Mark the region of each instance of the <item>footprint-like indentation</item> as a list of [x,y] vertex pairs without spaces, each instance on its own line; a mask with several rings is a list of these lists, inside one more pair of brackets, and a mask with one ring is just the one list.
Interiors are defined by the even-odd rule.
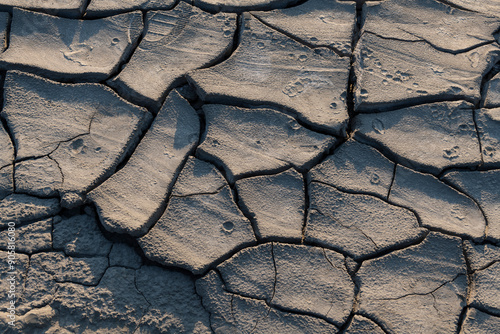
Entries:
[[223,230],[226,232],[232,232],[232,231],[234,228],[234,224],[232,222],[228,221],[227,221],[223,223]]

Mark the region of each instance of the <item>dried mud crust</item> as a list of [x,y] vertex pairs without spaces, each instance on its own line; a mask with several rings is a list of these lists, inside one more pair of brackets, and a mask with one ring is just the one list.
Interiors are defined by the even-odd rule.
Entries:
[[[0,79],[2,92],[0,121],[0,333],[132,333],[379,333],[497,333],[500,325],[500,8],[495,1],[447,0],[242,0],[104,0],[34,1],[0,0]],[[14,223],[16,243],[15,274],[7,262]],[[15,303],[15,322],[8,307]],[[15,280],[15,295],[8,294]]]

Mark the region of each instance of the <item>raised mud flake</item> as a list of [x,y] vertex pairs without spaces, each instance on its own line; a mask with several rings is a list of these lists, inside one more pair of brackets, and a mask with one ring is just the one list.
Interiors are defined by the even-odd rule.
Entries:
[[203,304],[207,310],[211,313],[211,327],[217,333],[270,333],[304,333],[308,332],[317,333],[337,333],[338,329],[332,324],[313,316],[289,313],[285,311],[277,310],[268,306],[264,301],[232,294],[224,290],[225,286],[215,271],[211,271],[196,282],[196,289],[198,293],[202,298]]
[[497,73],[491,80],[486,83],[485,90],[485,94],[484,107],[487,108],[491,108],[500,107],[500,73]]
[[298,119],[311,126],[333,134],[343,136],[347,126],[348,114],[345,100],[347,88],[349,68],[349,58],[340,57],[330,50],[316,51],[264,25],[256,19],[245,14],[240,45],[229,59],[218,65],[189,73],[187,77],[190,82],[195,85],[202,100],[209,102],[233,104],[235,100],[255,105],[270,104],[282,107],[296,114]]
[[204,10],[211,12],[240,12],[254,10],[271,10],[277,8],[284,8],[293,5],[299,1],[297,0],[191,0],[195,6],[202,8]]
[[302,229],[304,217],[305,196],[304,195],[304,181],[302,175],[297,172],[293,169],[274,175],[266,176],[259,176],[238,180],[236,183],[240,205],[255,219],[257,236],[262,239],[285,240],[283,239],[299,241],[302,237]]
[[22,161],[15,164],[15,178],[16,192],[41,197],[55,197],[59,195],[58,190],[62,188],[63,184],[63,177],[61,170],[56,161],[47,156],[37,159]]
[[253,12],[252,14],[267,24],[294,37],[302,41],[307,45],[312,45],[318,47],[328,47],[343,55],[349,55],[351,52],[351,46],[354,30],[356,10],[353,2],[310,0],[301,5],[290,8],[279,9],[268,12]]
[[[9,321],[7,307],[9,307],[9,296],[11,288],[12,278],[12,274],[13,270],[8,262],[9,258],[8,255],[9,255],[8,251],[0,250],[0,261],[1,259],[0,268],[1,269],[0,276],[0,298],[2,298],[2,302],[0,305],[0,328],[7,328],[7,323]],[[15,298],[13,299],[17,304],[23,292],[26,279],[26,274],[29,267],[29,256],[21,253],[17,253],[14,266],[15,270],[14,278],[15,290]],[[5,321],[5,324],[1,323]]]
[[365,261],[356,275],[360,286],[360,312],[374,319],[388,331],[392,333],[402,333],[413,332],[417,327],[421,332],[432,333],[451,333],[456,331],[462,309],[466,303],[467,284],[466,275],[466,266],[461,247],[461,239],[431,232],[422,243],[405,249],[393,252],[380,258]]
[[500,3],[495,0],[484,0],[480,2],[473,0],[447,0],[449,3],[463,8],[469,10],[482,13],[488,15],[494,15],[500,17]]
[[61,208],[58,199],[53,198],[47,199],[43,199],[21,194],[12,194],[0,201],[0,222],[4,223],[11,222],[22,223],[30,221],[34,221],[53,216],[59,212]]
[[464,244],[464,248],[467,259],[472,271],[481,270],[489,266],[495,262],[500,262],[500,247],[495,246],[490,244],[477,245],[465,239]]
[[[336,333],[338,328],[346,319],[351,310],[354,297],[353,284],[344,265],[344,257],[337,253],[317,247],[282,244],[266,244],[244,249],[216,268],[221,272],[223,279],[215,272],[211,271],[197,282],[197,291],[201,295],[204,305],[212,315],[212,326],[214,330],[229,330],[246,333],[252,332],[255,328],[259,328],[258,332],[273,333],[273,328],[287,329],[293,333],[308,332],[308,325],[319,333]],[[259,275],[263,275],[266,279],[258,280]]]
[[80,196],[101,182],[112,173],[128,151],[134,146],[140,134],[148,124],[151,116],[147,110],[133,105],[120,98],[108,88],[99,84],[62,84],[19,72],[9,72],[6,77],[5,86],[5,104],[2,112],[12,133],[18,160],[30,159],[17,164],[16,169],[19,173],[16,177],[20,191],[41,196],[53,196],[57,193],[63,197],[63,205],[69,206],[73,205],[73,195]]
[[79,18],[83,13],[84,7],[86,3],[86,0],[0,0],[0,10],[12,12],[16,7],[32,10],[40,11],[58,16],[73,18]]
[[236,27],[236,14],[220,14],[212,15],[182,2],[170,11],[153,11],[147,13],[146,22],[146,34],[131,58],[122,71],[113,79],[108,82],[125,96],[144,104],[159,107],[167,92],[174,86],[179,84],[184,80],[183,75],[193,70],[210,66],[220,59],[227,53],[233,42],[233,37]]
[[146,312],[149,305],[146,299],[137,289],[135,283],[135,271],[130,269],[115,267],[110,267],[106,271],[98,285],[86,287],[79,284],[67,283],[58,284],[58,289],[52,307],[58,311],[60,322],[52,325],[53,332],[58,332],[59,326],[63,328],[78,328],[85,329],[90,332],[97,332],[102,331],[110,333],[116,332],[123,333],[133,333],[137,328],[142,317]]
[[395,157],[396,161],[400,163],[421,171],[437,174],[445,168],[457,166],[478,166],[481,162],[481,157],[477,133],[475,129],[473,114],[473,105],[466,102],[458,101],[456,102],[443,102],[427,104],[392,111],[369,114],[363,114],[357,115],[354,122],[355,132],[354,136],[358,140],[377,147]]
[[500,327],[500,318],[491,315],[480,311],[474,308],[469,308],[466,315],[460,334],[466,334],[489,333],[493,334],[497,332]]
[[458,54],[453,54],[439,51],[423,41],[416,41],[412,42],[381,38],[366,31],[362,36],[355,51],[356,59],[354,67],[357,80],[355,92],[355,109],[359,111],[377,111],[381,108],[393,108],[413,103],[432,102],[438,100],[455,100],[461,98],[476,103],[481,99],[480,89],[483,76],[487,73],[498,60],[500,55],[500,48],[494,44],[482,46],[469,51]]
[[349,140],[336,149],[334,153],[326,158],[322,163],[312,168],[308,175],[309,181],[316,181],[330,185],[344,191],[376,195],[386,200],[392,180],[394,169],[394,164],[375,149],[367,145],[358,142],[350,138]]
[[112,247],[112,243],[104,237],[99,228],[97,220],[94,215],[82,214],[84,215],[77,215],[67,218],[56,217],[54,220],[53,237],[53,249],[64,251],[64,253],[73,256],[108,256]]
[[354,285],[344,265],[344,257],[335,252],[316,247],[280,244],[276,244],[273,250],[276,267],[276,279],[275,294],[270,304],[286,309],[301,313],[312,314],[328,321],[340,327],[346,320],[351,311],[354,299]]
[[86,10],[85,15],[86,18],[103,17],[130,11],[133,10],[143,10],[147,11],[152,10],[168,10],[176,5],[176,0],[92,0]]
[[215,194],[203,194],[184,197],[172,197],[164,214],[149,232],[143,237],[139,239],[139,243],[147,257],[165,265],[171,265],[189,270],[195,274],[202,274],[213,263],[236,249],[255,242],[255,237],[250,223],[242,214],[234,202],[229,186],[225,187]]
[[291,117],[271,109],[249,109],[219,105],[206,105],[202,108],[206,115],[207,131],[203,141],[197,150],[197,155],[206,159],[222,165],[231,184],[236,180],[246,176],[256,175],[263,172],[268,173],[286,169],[293,166],[300,170],[309,168],[318,160],[322,153],[329,149],[336,142],[335,138],[308,130],[300,125]]
[[488,171],[453,171],[445,174],[443,178],[455,186],[463,192],[475,199],[483,211],[488,224],[487,237],[495,242],[500,242],[500,236],[500,170],[492,170]]
[[[25,225],[17,228],[14,235],[15,241],[15,251],[17,252],[31,254],[35,252],[50,250],[52,246],[52,218],[42,220]],[[9,242],[12,237],[11,231],[7,230],[0,231],[0,249],[7,251],[9,243],[11,246],[13,242]]]
[[210,333],[210,327],[209,314],[203,309],[200,297],[196,294],[194,283],[190,277],[186,274],[157,267],[151,266],[142,266],[136,273],[136,283],[138,290],[151,305],[148,311],[141,320],[137,333],[142,334],[159,332],[164,333],[174,332],[177,333]]
[[470,290],[471,306],[487,310],[488,312],[500,317],[500,302],[498,297],[500,293],[500,261],[497,261],[483,269],[479,269],[473,273],[472,278],[473,284]]
[[440,50],[453,53],[467,50],[495,40],[493,35],[500,26],[497,17],[487,16],[465,10],[461,10],[447,5],[445,1],[429,0],[391,0],[378,3],[372,3],[364,7],[364,30],[383,37],[411,41],[425,41],[434,47]]
[[375,197],[367,195],[342,193],[333,187],[318,183],[312,182],[310,186],[310,208],[308,212],[305,234],[305,242],[311,242],[343,252],[357,260],[375,255],[398,246],[412,243],[422,237],[425,230],[419,227],[418,221],[414,214],[408,210],[387,203]]
[[214,194],[221,190],[227,183],[223,176],[220,173],[212,164],[198,159],[194,157],[189,157],[185,164],[176,181],[175,186],[172,191],[172,196],[182,197],[200,194]]
[[265,243],[251,248],[245,248],[218,266],[217,269],[220,274],[225,286],[226,290],[231,293],[254,298],[270,302],[274,294],[276,272],[275,271],[275,265],[273,255],[273,244],[269,243]]
[[500,108],[496,108],[492,109],[481,109],[476,111],[476,119],[479,137],[482,147],[482,156],[485,166],[500,168]]
[[368,333],[373,334],[385,334],[385,332],[375,323],[369,319],[359,315],[355,315],[352,320],[349,326],[345,332],[347,334],[364,334]]
[[143,28],[141,12],[133,12],[96,20],[77,20],[61,18],[39,13],[14,8],[10,33],[9,48],[0,55],[0,67],[4,69],[28,69],[32,72],[59,80],[67,80],[72,79],[92,81],[100,81],[109,77],[118,67],[121,61],[128,57],[136,43]]
[[396,170],[395,180],[390,193],[389,202],[408,208],[415,212],[420,219],[423,226],[429,228],[476,240],[484,240],[485,234],[486,221],[482,213],[476,203],[470,198],[447,185],[431,175],[419,173],[402,166],[398,166]]
[[136,236],[145,234],[149,228],[160,216],[165,207],[166,201],[180,168],[198,141],[199,131],[199,119],[194,108],[174,90],[167,98],[152,125],[136,149],[125,167],[119,171],[98,187],[89,193],[88,197],[96,206],[101,221],[106,229],[112,232],[125,233]]

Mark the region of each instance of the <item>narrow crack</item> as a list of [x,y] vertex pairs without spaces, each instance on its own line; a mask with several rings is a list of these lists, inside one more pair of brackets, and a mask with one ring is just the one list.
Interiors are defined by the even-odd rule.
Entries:
[[392,176],[391,182],[389,186],[388,193],[386,199],[388,203],[390,201],[390,197],[393,186],[395,181],[397,168],[398,164],[396,163],[394,163],[393,175]]
[[425,39],[407,30],[401,29],[403,31],[419,39],[417,40],[413,40],[391,37],[384,36],[368,30],[365,30],[364,33],[368,33],[382,39],[389,40],[404,42],[413,43],[418,43],[422,42],[428,45],[437,51],[440,52],[451,54],[455,55],[469,52],[483,46],[488,45],[495,43],[495,40],[487,41],[482,42],[470,47],[462,49],[456,50],[447,49],[439,47]]
[[431,295],[438,290],[443,287],[447,284],[454,282],[457,279],[465,274],[459,273],[452,280],[442,283],[436,288],[428,292],[422,293],[418,293],[416,292],[412,293],[408,293],[404,295],[398,297],[388,298],[379,298],[375,300],[397,300],[405,298],[411,296],[422,296]]
[[309,187],[308,174],[304,172],[303,171],[302,176],[304,184],[304,214],[302,227],[301,234],[302,235],[301,240],[301,244],[304,244],[305,236],[306,236],[307,222],[309,213],[310,205],[310,191]]
[[474,126],[476,133],[478,143],[479,147],[480,160],[481,160],[479,167],[478,165],[479,169],[483,164],[484,166],[484,158],[482,142],[481,137],[478,126],[477,117],[477,110],[475,107],[472,111],[473,115],[472,115]]
[[462,328],[464,324],[465,319],[468,311],[468,306],[464,306],[459,316],[459,318],[458,320],[456,334],[458,334],[462,333]]
[[337,56],[342,57],[349,57],[349,54],[343,52],[336,48],[331,45],[316,45],[311,43],[280,28],[269,23],[257,16],[252,13],[250,13],[251,16],[267,27],[280,33],[284,35],[292,40],[309,48],[314,50],[315,49],[326,48],[334,52]]

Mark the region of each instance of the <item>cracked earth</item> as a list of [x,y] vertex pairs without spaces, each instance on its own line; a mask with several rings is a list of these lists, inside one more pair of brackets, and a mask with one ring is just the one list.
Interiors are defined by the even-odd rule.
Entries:
[[[315,0],[0,0],[0,73],[2,89],[0,135],[0,333],[134,333],[347,333],[448,333],[467,334],[500,333],[500,3],[496,0],[387,0],[383,1]],[[8,259],[12,225],[15,229],[15,297],[10,296],[11,280]],[[15,303],[15,322],[9,307]]]

